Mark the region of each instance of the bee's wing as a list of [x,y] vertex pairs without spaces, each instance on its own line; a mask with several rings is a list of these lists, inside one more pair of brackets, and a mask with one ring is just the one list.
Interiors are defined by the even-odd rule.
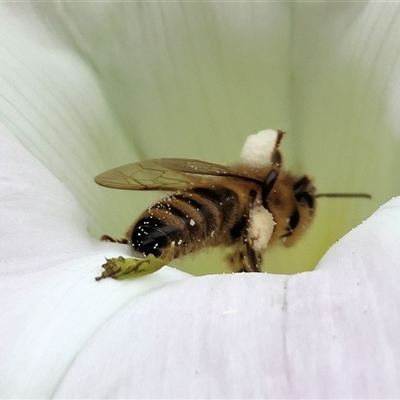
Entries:
[[218,164],[202,161],[197,159],[175,158],[162,158],[154,161],[163,166],[164,168],[183,173],[190,174],[212,176],[234,176],[238,178],[248,178],[244,175],[240,175],[232,168]]
[[210,176],[228,176],[240,179],[250,179],[247,176],[238,174],[231,168],[212,163],[191,159],[163,158],[161,159],[153,159],[135,163],[127,164],[107,171],[95,177],[95,182],[100,185],[113,188],[132,190],[181,190],[196,184],[205,183],[205,177]]

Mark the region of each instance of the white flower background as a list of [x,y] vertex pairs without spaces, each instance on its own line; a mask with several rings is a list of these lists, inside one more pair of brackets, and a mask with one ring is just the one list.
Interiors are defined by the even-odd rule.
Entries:
[[[0,339],[0,397],[5,398],[155,398],[399,397],[400,393],[400,198],[392,198],[400,193],[400,6],[395,3],[211,3],[57,3],[0,4]],[[316,220],[308,235],[292,250],[275,250],[264,258],[269,272],[315,271],[291,275],[259,274],[225,274],[196,277],[169,267],[137,280],[94,282],[105,256],[130,255],[126,246],[98,242],[101,233],[119,236],[157,194],[129,193],[96,187],[92,177],[108,168],[150,157],[189,157],[224,163],[237,161],[245,137],[267,127],[287,130],[283,146],[286,168],[314,176],[319,191],[370,192],[373,201],[320,199]],[[225,271],[218,251],[212,254],[178,261],[179,268],[194,273]]]

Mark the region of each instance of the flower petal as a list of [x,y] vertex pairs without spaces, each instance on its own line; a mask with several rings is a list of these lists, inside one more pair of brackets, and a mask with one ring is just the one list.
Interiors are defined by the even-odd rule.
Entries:
[[61,182],[57,179],[1,125],[0,138],[2,145],[0,149],[0,212],[2,223],[0,227],[0,277],[0,335],[1,339],[0,392],[2,397],[30,397],[47,398],[51,396],[72,360],[92,334],[119,309],[147,292],[187,277],[185,273],[165,267],[160,273],[147,277],[138,284],[134,282],[117,282],[112,280],[99,284],[93,278],[100,273],[100,266],[104,261],[104,256],[113,257],[129,254],[127,246],[115,246],[92,239],[86,229],[86,216],[72,195]]
[[400,272],[398,267],[400,231],[392,228],[400,223],[400,198],[396,198],[382,207],[369,219],[336,244],[322,261],[318,270],[287,277],[265,274],[233,274],[194,278],[148,293],[133,304],[128,304],[94,335],[75,359],[57,391],[55,396],[90,397],[173,398],[190,397],[213,398],[250,398],[397,397],[400,393],[400,381],[398,377],[400,354],[400,325],[398,288]]
[[[138,154],[133,143],[127,139],[102,91],[92,66],[82,58],[80,54],[64,43],[72,38],[49,31],[43,21],[46,17],[40,12],[34,13],[34,6],[27,4],[21,5],[15,4],[10,6],[2,5],[0,32],[3,39],[0,44],[1,71],[0,78],[2,90],[0,98],[0,107],[2,114],[2,122],[23,145],[60,180],[65,183],[85,209],[89,217],[89,229],[97,236],[103,233],[106,226],[117,233],[118,220],[124,220],[131,200],[128,194],[120,194],[110,191],[105,191],[93,184],[93,177],[99,173],[118,164],[132,161]],[[123,207],[115,207],[112,215],[103,211],[109,208],[106,202],[116,198]],[[49,15],[46,21],[53,21]]]
[[[394,199],[332,248],[316,271],[288,277],[254,274],[225,275],[194,278],[166,268],[139,281],[95,283],[90,277],[99,269],[100,253],[121,254],[116,245],[96,244],[86,232],[84,215],[75,200],[45,167],[27,153],[12,136],[1,130],[2,153],[6,162],[0,180],[3,196],[0,200],[0,212],[6,223],[1,228],[1,236],[7,238],[2,246],[0,302],[2,319],[1,338],[0,391],[4,397],[79,397],[152,397],[329,397],[392,397],[400,395],[398,373],[399,345],[398,288],[399,199]],[[2,46],[2,58],[9,61],[1,77],[7,84],[0,106],[6,111],[5,125],[51,170],[54,164],[57,177],[68,184],[91,215],[101,215],[90,208],[92,176],[96,174],[90,160],[99,160],[98,150],[91,154],[90,132],[97,132],[104,124],[106,132],[115,128],[119,138],[123,137],[120,120],[126,129],[137,116],[128,117],[129,103],[116,121],[106,102],[90,102],[102,96],[89,64],[62,46],[72,38],[62,37],[52,38],[41,22],[25,26],[24,19],[31,15],[7,12],[0,25],[10,47]],[[188,115],[195,115],[213,96],[203,88],[213,88],[212,63],[198,63],[198,58],[190,56],[176,71],[189,71],[187,65],[200,68],[203,85],[194,82],[182,98],[187,101],[192,93],[205,95],[202,101],[190,104]],[[316,81],[316,91],[305,102],[296,125],[301,133],[311,128],[324,128],[327,118],[308,123],[305,116],[331,108],[314,103],[331,74],[321,67],[322,74]],[[232,26],[221,34],[226,60],[231,61],[247,51],[247,40],[230,56],[229,44],[244,33],[233,30],[242,17],[239,12]],[[256,18],[258,27],[275,25],[278,38],[289,44],[290,15],[286,14],[283,25],[270,14],[270,24],[264,24],[264,15],[252,7],[251,19]],[[332,44],[329,35],[336,31],[335,17],[328,15],[327,35],[311,35],[322,31],[306,17],[302,19],[304,28],[310,23],[309,38]],[[53,93],[54,86],[40,83],[60,84],[62,77],[56,70],[69,70],[73,84]],[[185,8],[181,7],[177,27],[182,27],[187,20],[198,23],[196,13]],[[163,137],[151,121],[138,127],[169,144],[173,142],[170,137]],[[248,88],[254,88],[264,74],[263,61],[258,68],[246,70],[248,58],[244,57],[239,71],[261,71]],[[382,143],[376,135],[384,126],[367,121],[365,126],[372,135],[372,143]],[[393,143],[386,141],[378,152],[386,167],[396,165],[396,159],[385,158],[385,150]],[[187,48],[201,49],[202,40],[188,35]],[[130,89],[140,87],[137,82],[129,85],[113,104],[121,105]],[[350,136],[336,153],[346,149],[347,161],[353,156]],[[350,170],[339,163],[340,169],[331,168],[328,173],[342,177]],[[346,108],[340,105],[333,114],[346,123]],[[319,143],[318,150],[330,144],[310,138],[303,150]],[[179,130],[184,145],[198,146],[204,140],[193,142]],[[119,149],[127,157],[131,147],[122,139]],[[302,84],[305,93],[313,76],[306,72]],[[48,42],[61,51],[61,60],[48,50]],[[147,80],[149,88],[154,76],[170,77],[157,69]],[[50,112],[42,115],[37,93],[43,94],[43,109]],[[366,92],[358,90],[352,104],[356,105]],[[308,60],[314,43],[312,39],[303,57]],[[375,178],[386,176],[371,163]],[[135,111],[151,110],[152,101],[147,101],[144,108],[136,107]],[[322,61],[322,67],[333,65],[334,56]],[[281,107],[287,97],[278,95],[276,105]],[[85,150],[82,158],[75,155],[81,144]],[[165,18],[166,9],[159,6],[157,15]],[[74,131],[72,143],[66,139],[65,132]],[[35,56],[32,69],[25,54]],[[228,24],[223,12],[212,12]],[[356,88],[363,88],[364,79],[358,78]],[[74,96],[81,83],[86,90]],[[176,53],[187,47],[174,44]],[[65,103],[58,97],[65,92],[68,99]],[[276,75],[288,77],[283,68]],[[160,91],[153,90],[151,98],[155,99]],[[145,120],[156,112],[143,113]],[[315,161],[318,169],[325,157]],[[266,45],[260,29],[260,44]],[[92,122],[86,115],[100,117]],[[365,114],[361,113],[354,121],[362,120]],[[362,172],[364,163],[359,163],[357,170]],[[110,158],[118,161],[119,151]],[[151,25],[150,17],[141,27]],[[339,73],[332,82],[341,82]],[[68,124],[77,119],[77,128]],[[278,57],[271,65],[280,66]],[[207,120],[209,127],[220,126]],[[252,105],[242,108],[251,112]],[[281,54],[289,54],[284,46]],[[234,70],[233,78],[241,77]]]

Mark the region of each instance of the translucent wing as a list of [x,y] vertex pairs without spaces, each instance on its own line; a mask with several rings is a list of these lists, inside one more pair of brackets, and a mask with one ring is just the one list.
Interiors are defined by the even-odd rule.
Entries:
[[128,164],[109,170],[95,177],[95,182],[100,185],[113,188],[132,190],[181,190],[196,184],[206,183],[207,177],[214,176],[224,176],[247,180],[254,180],[246,175],[239,174],[232,168],[216,164],[193,159],[163,158],[161,159],[151,159],[140,162]]

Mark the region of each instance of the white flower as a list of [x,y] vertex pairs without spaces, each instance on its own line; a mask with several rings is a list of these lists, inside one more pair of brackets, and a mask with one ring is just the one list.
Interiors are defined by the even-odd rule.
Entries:
[[[389,199],[400,192],[400,120],[398,116],[400,7],[394,3],[211,3],[3,3],[0,15],[0,355],[0,397],[5,398],[134,398],[157,397],[184,398],[399,397],[400,308],[400,198]],[[277,251],[265,257],[268,271],[299,271],[314,267],[330,245],[373,212],[372,216],[332,246],[313,271],[294,275],[254,274],[224,274],[195,277],[169,267],[137,280],[94,282],[105,256],[130,255],[126,246],[97,241],[102,232],[118,237],[155,196],[107,190],[94,185],[93,176],[109,168],[148,157],[192,157],[221,163],[237,161],[245,136],[267,127],[283,128],[288,132],[283,144],[284,166],[315,176],[318,191],[370,191],[374,201],[320,199],[314,226],[296,250]],[[205,271],[215,270],[216,259],[201,258]]]

